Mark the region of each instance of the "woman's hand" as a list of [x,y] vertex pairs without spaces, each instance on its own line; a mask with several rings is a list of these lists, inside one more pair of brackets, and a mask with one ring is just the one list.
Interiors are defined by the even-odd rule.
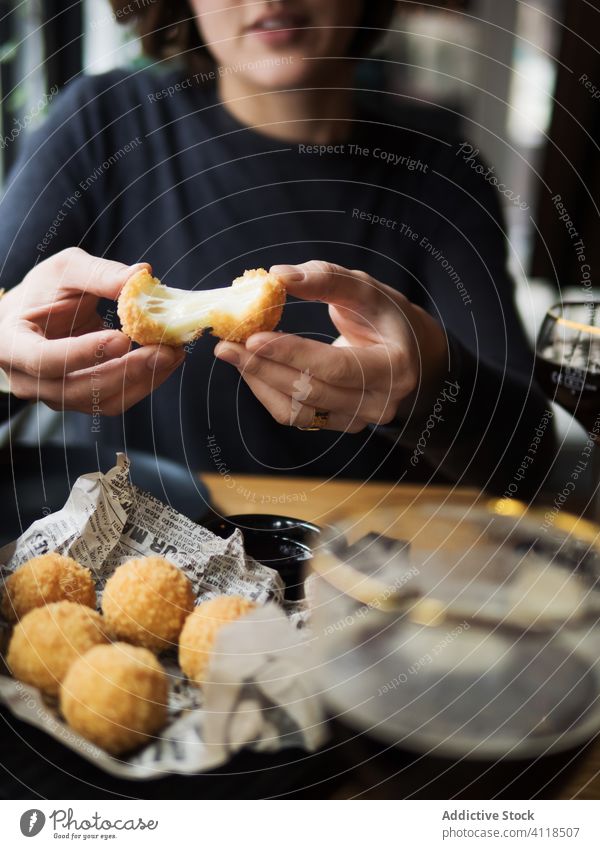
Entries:
[[183,350],[156,346],[150,346],[130,351],[130,341],[122,332],[105,327],[97,311],[98,298],[116,299],[129,276],[145,264],[129,267],[120,263],[91,256],[79,248],[68,248],[42,262],[29,272],[21,283],[0,299],[0,366],[7,375],[11,392],[18,398],[44,401],[53,410],[74,410],[102,415],[116,415],[131,407],[163,383],[184,358]]
[[249,338],[245,346],[221,341],[214,350],[217,357],[238,367],[241,375],[255,395],[279,423],[309,428],[316,410],[329,412],[327,429],[357,433],[370,424],[389,424],[397,415],[409,413],[419,387],[436,389],[448,357],[446,337],[440,324],[397,291],[364,273],[317,261],[296,266],[275,266],[270,271],[283,277],[289,293],[303,299],[324,301],[329,304],[330,317],[341,335],[331,345],[285,333],[259,333]]

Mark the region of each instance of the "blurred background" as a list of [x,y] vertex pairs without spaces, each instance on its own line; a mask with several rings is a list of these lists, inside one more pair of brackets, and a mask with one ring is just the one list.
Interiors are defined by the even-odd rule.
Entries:
[[[564,222],[560,221],[552,198],[559,194],[584,243],[591,275],[586,284],[596,288],[595,270],[600,267],[600,240],[593,237],[598,227],[600,192],[600,70],[600,10],[598,0],[450,0],[446,2],[400,2],[394,22],[372,57],[362,63],[359,84],[389,90],[389,107],[396,120],[467,140],[482,154],[511,193],[505,208],[510,250],[510,262],[517,286],[518,304],[532,344],[547,307],[562,299],[583,297],[581,265]],[[16,158],[27,127],[40,123],[54,92],[81,73],[100,73],[119,65],[144,63],[134,32],[118,25],[107,0],[78,0],[64,4],[55,0],[27,0],[17,3],[0,0],[0,181]],[[583,431],[567,414],[556,408],[566,450],[584,440]],[[600,296],[600,282],[593,294]]]

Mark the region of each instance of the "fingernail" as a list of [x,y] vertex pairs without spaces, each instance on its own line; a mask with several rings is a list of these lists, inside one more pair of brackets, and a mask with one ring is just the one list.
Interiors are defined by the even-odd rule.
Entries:
[[275,275],[284,277],[291,282],[298,282],[304,279],[306,273],[297,266],[289,265],[276,265],[270,268],[270,272]]
[[240,356],[236,349],[229,345],[218,345],[215,349],[215,354],[217,358],[232,365],[237,366],[240,362]]
[[147,361],[147,366],[150,371],[161,371],[174,366],[180,358],[180,354],[169,348],[162,348],[155,353],[151,355]]

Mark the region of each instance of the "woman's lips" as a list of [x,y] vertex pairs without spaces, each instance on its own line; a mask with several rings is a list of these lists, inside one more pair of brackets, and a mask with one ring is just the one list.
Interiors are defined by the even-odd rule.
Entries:
[[285,14],[273,15],[262,18],[250,26],[246,32],[250,35],[260,39],[262,43],[274,47],[288,47],[298,43],[302,39],[306,32],[305,28],[308,23],[308,19],[302,16]]

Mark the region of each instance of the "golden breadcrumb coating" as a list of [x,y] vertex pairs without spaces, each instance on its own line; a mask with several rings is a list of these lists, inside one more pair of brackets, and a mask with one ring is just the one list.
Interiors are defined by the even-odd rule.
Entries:
[[195,598],[191,582],[179,568],[161,557],[156,556],[133,559],[118,567],[106,583],[102,600],[102,608],[107,624],[116,638],[159,652],[165,650],[176,643],[186,618],[193,609]]
[[223,626],[240,618],[257,607],[255,603],[239,596],[222,595],[201,603],[188,617],[182,630],[179,642],[179,665],[186,676],[201,685],[205,679],[212,652],[218,633]]
[[122,643],[115,643],[111,645],[92,648],[72,665],[62,684],[60,691],[60,705],[62,713],[69,725],[83,737],[115,755],[137,748],[163,727],[167,719],[168,681],[163,667],[149,650]]
[[143,269],[133,275],[125,284],[118,299],[118,314],[125,334],[141,345],[159,344],[178,346],[191,342],[209,328],[212,335],[227,341],[244,342],[255,332],[274,330],[280,320],[286,297],[286,289],[281,279],[263,269],[248,270],[229,287],[211,290],[185,291],[163,286],[157,278],[153,278],[147,270]]
[[103,620],[100,614],[86,606],[68,601],[60,601],[33,610],[26,614],[14,628],[7,655],[7,663],[14,677],[41,690],[49,695],[57,695],[60,683],[73,662],[95,645],[109,642]]
[[71,601],[95,608],[96,604],[96,595],[94,582],[91,571],[77,563],[74,559],[54,552],[51,552],[31,559],[22,565],[5,581],[5,589],[1,605],[1,613],[10,622],[16,622],[31,610],[49,603],[65,600]]

